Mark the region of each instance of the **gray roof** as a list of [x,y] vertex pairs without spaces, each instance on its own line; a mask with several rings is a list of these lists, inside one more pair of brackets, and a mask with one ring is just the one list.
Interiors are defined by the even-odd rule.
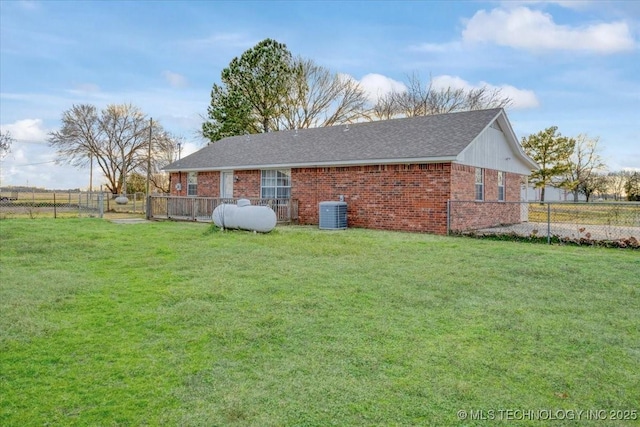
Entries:
[[282,131],[225,138],[210,145],[165,167],[166,171],[210,170],[231,169],[251,169],[265,167],[293,167],[362,164],[400,163],[414,161],[451,161],[502,113],[502,109],[483,110],[350,124],[330,127]]

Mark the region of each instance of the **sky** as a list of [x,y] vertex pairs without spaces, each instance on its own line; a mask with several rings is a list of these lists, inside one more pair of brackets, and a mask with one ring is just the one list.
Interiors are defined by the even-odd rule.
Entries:
[[[291,52],[359,81],[371,99],[392,89],[403,90],[410,75],[417,75],[440,86],[498,88],[514,101],[506,112],[519,139],[554,125],[565,136],[584,134],[596,138],[609,170],[640,169],[640,1],[332,1],[36,1],[0,0],[0,129],[16,138],[10,153],[0,162],[0,185],[26,185],[52,189],[89,188],[89,170],[56,163],[56,151],[47,144],[48,133],[59,129],[63,112],[78,104],[91,104],[101,109],[110,104],[132,103],[165,128],[184,139],[183,157],[207,144],[197,135],[210,101],[211,88],[229,62],[267,37],[286,44]],[[105,180],[94,170],[93,184],[98,185]]]

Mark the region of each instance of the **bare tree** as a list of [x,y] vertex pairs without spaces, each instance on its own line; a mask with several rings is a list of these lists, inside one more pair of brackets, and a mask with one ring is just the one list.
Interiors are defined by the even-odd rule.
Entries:
[[[167,173],[163,171],[164,167],[178,159],[179,146],[184,146],[184,138],[179,136],[174,135],[166,131],[161,131],[152,136],[152,147],[151,168],[149,176],[150,180],[150,186],[154,189],[162,193],[170,193],[170,188],[169,177]],[[141,174],[146,176],[147,172],[147,164],[143,163],[139,169]]]
[[586,195],[588,202],[590,197],[594,192],[603,187],[603,180],[599,177],[598,172],[604,169],[605,165],[601,157],[598,153],[599,149],[598,145],[599,137],[591,138],[585,134],[581,134],[576,137],[573,152],[569,159],[569,167],[566,169],[563,186],[572,191],[574,197],[574,201],[577,202],[579,193]]
[[378,96],[377,100],[375,104],[371,109],[370,114],[371,119],[376,120],[388,120],[398,116],[401,113],[395,95],[392,91],[391,93],[385,93],[384,95]]
[[507,108],[513,103],[512,99],[503,95],[501,88],[490,88],[486,85],[479,88],[470,89],[466,95],[466,101],[465,110],[476,110],[492,108]]
[[431,76],[425,84],[417,73],[415,73],[408,77],[406,84],[406,91],[395,91],[380,97],[378,99],[372,110],[372,116],[384,119],[398,116],[411,117],[491,108],[506,108],[513,102],[510,98],[503,95],[501,89],[486,86],[468,89],[450,87],[452,86],[437,88]]
[[623,200],[625,197],[625,184],[630,176],[631,176],[631,172],[627,170],[620,170],[622,171],[610,172],[607,176],[607,193],[613,196],[614,200]]
[[[49,144],[57,150],[57,162],[68,163],[77,167],[86,167],[92,156],[107,181],[107,188],[114,194],[119,194],[126,189],[125,179],[131,172],[143,170],[147,162],[150,124],[149,120],[141,110],[131,104],[109,105],[99,113],[94,105],[82,104],[73,106],[62,114],[62,125],[61,130],[49,133]],[[154,122],[151,135],[161,135],[165,132],[158,123]],[[152,157],[157,154],[154,150]]]
[[586,196],[586,201],[589,202],[592,196],[598,195],[603,197],[606,193],[607,189],[607,176],[602,173],[594,172],[581,184],[579,192]]
[[4,158],[9,152],[10,152],[12,143],[15,141],[10,132],[9,131],[5,131],[5,132],[0,131],[0,159]]
[[294,82],[290,88],[279,118],[279,128],[292,129],[322,127],[355,122],[363,115],[367,98],[359,83],[347,76],[333,73],[328,69],[315,63],[309,59],[297,58],[294,62],[293,68],[295,72]]

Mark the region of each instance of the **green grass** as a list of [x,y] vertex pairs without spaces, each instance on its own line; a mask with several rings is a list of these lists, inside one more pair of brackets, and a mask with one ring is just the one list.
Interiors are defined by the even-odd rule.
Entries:
[[[206,224],[176,223],[115,224],[99,219],[0,220],[0,426],[56,425],[309,426],[382,425],[513,425],[514,421],[458,420],[457,410],[640,410],[640,256],[634,251],[587,247],[552,246],[352,229],[335,233],[304,227],[279,227],[270,234],[216,231]],[[625,421],[558,421],[554,425],[625,425]],[[515,425],[540,425],[526,420]]]

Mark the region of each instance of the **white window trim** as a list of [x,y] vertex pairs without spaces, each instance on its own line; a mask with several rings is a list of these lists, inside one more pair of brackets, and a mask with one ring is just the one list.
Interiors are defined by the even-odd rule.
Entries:
[[[476,201],[484,201],[485,197],[484,190],[485,174],[485,170],[482,168],[478,168],[476,167],[474,171],[474,196]],[[480,172],[480,183],[477,179],[478,175],[478,169]],[[480,185],[480,192],[478,192],[478,188]],[[480,197],[477,195],[480,194]]]

